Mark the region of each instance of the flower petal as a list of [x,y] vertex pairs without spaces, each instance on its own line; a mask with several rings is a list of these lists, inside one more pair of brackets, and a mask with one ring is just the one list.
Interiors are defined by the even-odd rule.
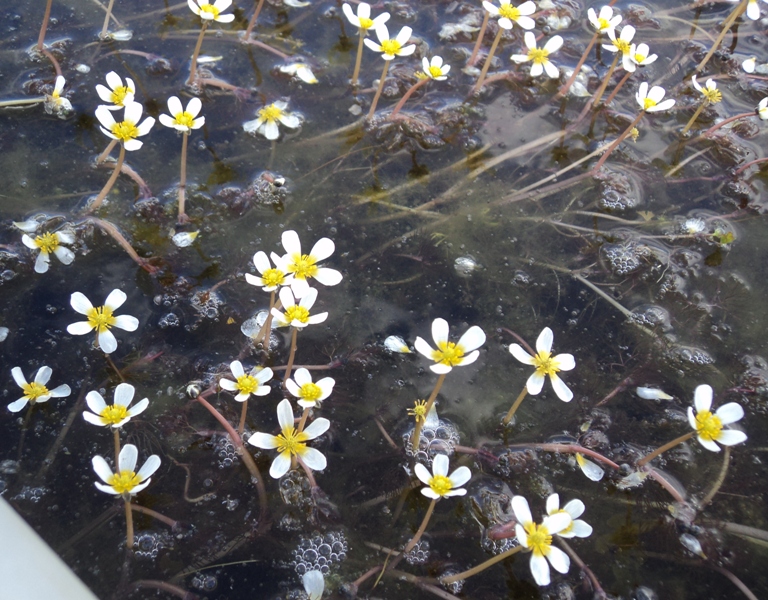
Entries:
[[526,383],[526,387],[529,395],[538,395],[541,391],[545,380],[545,376],[537,371],[535,371],[528,379]]
[[105,354],[110,354],[117,349],[117,341],[115,337],[109,330],[104,330],[106,331],[99,332],[97,337],[98,339],[99,346]]
[[281,431],[294,426],[294,416],[292,407],[290,402],[288,399],[284,399],[278,404],[277,411],[277,416]]
[[424,485],[428,486],[431,479],[431,475],[428,470],[424,465],[420,463],[416,463],[414,466],[414,471],[417,477]]
[[433,339],[436,344],[445,343],[448,341],[449,330],[449,326],[446,320],[441,318],[436,318],[432,324],[432,335]]
[[76,292],[71,295],[70,302],[73,309],[80,314],[87,315],[89,311],[93,309],[93,305],[91,303],[85,295],[79,292]]
[[268,433],[257,432],[249,437],[247,441],[250,444],[262,449],[273,449],[278,447],[277,437]]
[[131,418],[136,416],[144,412],[149,405],[149,398],[144,398],[133,406],[128,412],[128,414]]
[[550,545],[548,557],[547,558],[550,563],[555,570],[563,574],[568,572],[570,564],[570,560],[567,554],[558,548]]
[[92,463],[93,469],[99,478],[106,483],[107,483],[114,474],[114,473],[104,458],[99,455],[97,455],[92,458]]
[[553,332],[549,327],[545,327],[540,334],[537,339],[536,343],[536,347],[537,353],[547,352],[546,353],[551,352],[553,341]]
[[549,495],[546,501],[546,510],[548,515],[551,515],[559,511],[559,495],[556,493]]
[[330,425],[330,421],[325,418],[319,418],[314,420],[311,424],[304,429],[304,433],[308,439],[314,439],[325,433],[329,429]]
[[555,392],[559,399],[565,402],[570,402],[573,398],[573,393],[561,379],[555,374],[551,374],[550,379],[552,386]]
[[291,457],[290,453],[286,451],[287,452],[280,453],[274,460],[270,468],[270,476],[276,479],[280,479],[290,469],[291,463]]
[[460,466],[449,476],[449,480],[450,480],[454,488],[458,488],[468,482],[471,478],[471,472],[469,468],[465,466]]
[[466,354],[478,348],[484,344],[486,340],[486,335],[479,326],[472,326],[462,335],[457,344],[463,349]]
[[12,376],[14,380],[19,387],[23,387],[28,384],[20,367],[14,367],[11,371]]
[[723,445],[729,446],[737,444],[742,443],[747,440],[747,435],[743,432],[738,430],[724,429],[720,433],[716,441]]
[[711,386],[704,384],[696,387],[694,394],[694,404],[697,413],[708,411],[710,412],[713,395],[713,390]]
[[138,457],[138,451],[136,446],[132,444],[126,444],[119,453],[118,464],[119,471],[135,471],[135,469]]
[[530,561],[530,570],[538,586],[545,586],[550,584],[550,570],[547,561],[544,556],[538,555],[532,553]]
[[740,405],[734,402],[730,402],[722,406],[715,411],[715,415],[719,418],[722,424],[726,425],[738,421],[744,417],[744,410]]
[[114,327],[130,332],[134,331],[139,327],[139,322],[137,318],[129,315],[121,315],[115,317]]
[[8,406],[8,410],[13,413],[19,412],[27,405],[28,401],[27,397],[23,397],[11,403]]
[[314,471],[321,471],[325,469],[327,465],[326,457],[319,450],[312,448],[305,448],[300,456],[305,465]]
[[515,359],[524,364],[530,365],[534,365],[534,358],[530,355],[517,343],[514,343],[509,345],[509,351]]
[[518,522],[524,526],[532,522],[533,521],[528,502],[523,496],[513,496],[511,503],[514,514]]
[[415,350],[431,360],[434,350],[423,338],[417,337],[414,342],[414,346]]

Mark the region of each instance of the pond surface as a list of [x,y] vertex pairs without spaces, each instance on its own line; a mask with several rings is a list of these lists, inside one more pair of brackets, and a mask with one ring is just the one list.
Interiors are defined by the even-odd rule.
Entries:
[[[508,59],[526,51],[518,25],[503,34],[482,91],[471,91],[499,26],[491,18],[475,69],[465,69],[485,13],[477,2],[386,2],[371,10],[391,12],[390,34],[412,26],[415,53],[392,60],[374,118],[365,120],[384,65],[380,55],[365,47],[358,88],[349,86],[359,38],[336,3],[315,2],[300,8],[268,0],[261,9],[251,45],[240,40],[255,6],[238,1],[232,23],[211,23],[204,39],[196,86],[185,86],[201,22],[184,3],[117,0],[111,32],[130,30],[127,40],[98,41],[105,10],[96,2],[54,3],[45,43],[61,67],[73,111],[61,119],[38,104],[7,106],[53,93],[53,63],[34,50],[46,2],[30,0],[0,10],[0,168],[5,180],[0,195],[0,325],[9,329],[1,347],[6,405],[22,395],[10,372],[18,366],[29,382],[43,365],[54,370],[48,387],[69,384],[71,395],[0,414],[0,492],[100,598],[197,597],[219,599],[302,597],[302,571],[323,567],[327,597],[349,597],[359,576],[359,598],[709,598],[766,597],[767,364],[766,359],[766,163],[755,163],[765,148],[764,122],[751,115],[704,135],[724,118],[751,112],[767,94],[765,21],[741,18],[697,79],[715,78],[723,100],[704,107],[686,135],[681,132],[702,100],[690,80],[735,4],[616,4],[615,9],[660,58],[631,75],[606,109],[586,104],[608,75],[613,54],[589,50],[580,94],[557,95],[594,35],[584,5],[548,1],[534,14],[539,47],[558,33],[565,41],[551,61],[569,71],[553,82]],[[245,282],[255,252],[284,254],[281,235],[296,230],[306,253],[322,237],[333,239],[336,251],[322,264],[343,272],[341,284],[319,288],[313,313],[328,311],[328,320],[299,331],[294,363],[335,381],[333,392],[308,418],[330,420],[330,429],[311,444],[328,459],[313,488],[302,468],[278,480],[267,475],[276,452],[245,445],[263,476],[257,483],[223,427],[195,397],[200,392],[236,428],[243,406],[216,385],[234,362],[275,369],[268,395],[249,398],[244,440],[255,432],[278,433],[276,413],[291,345],[291,329],[274,328],[269,350],[242,333],[241,327],[270,306],[270,293]],[[440,423],[424,426],[431,449],[472,470],[466,496],[439,500],[417,551],[377,581],[379,567],[412,538],[430,506],[404,447],[414,423],[407,410],[430,395],[438,380],[426,356],[389,352],[383,342],[389,335],[432,343],[432,321],[447,320],[453,342],[474,325],[487,334],[476,361],[448,372],[436,402]],[[189,133],[185,222],[177,223],[182,136],[158,123],[126,157],[124,170],[98,210],[88,206],[111,176],[119,151],[97,164],[110,139],[99,130],[96,88],[110,71],[132,79],[145,113],[158,119],[169,96],[200,97],[206,125]],[[454,587],[440,588],[440,578],[463,571],[515,545],[514,538],[489,539],[501,527],[512,535],[511,496],[525,496],[538,523],[551,493],[583,500],[592,536],[566,540],[573,554],[568,574],[553,573],[550,586],[536,586],[526,554],[517,554]],[[150,406],[121,428],[120,442],[138,447],[139,463],[156,453],[162,464],[132,503],[165,514],[169,522],[136,512],[134,549],[127,553],[124,502],[95,488],[94,455],[114,460],[113,435],[83,420],[86,394],[98,390],[109,404],[122,377]],[[714,389],[713,409],[734,401],[746,414],[735,426],[749,437],[728,452],[709,452],[692,437],[642,467],[641,457],[691,431],[686,412],[703,383]],[[571,353],[577,367],[560,375],[575,396],[565,404],[546,381],[542,393],[526,397],[510,426],[501,422],[533,371],[508,353],[510,343],[534,344],[545,326],[554,332],[553,354]],[[136,332],[114,329],[119,347],[107,358],[88,335],[70,335],[66,327],[85,318],[70,307],[70,295],[79,291],[99,306],[114,288],[128,296],[118,312],[138,318]],[[35,273],[36,252],[24,246],[17,223],[33,219],[41,232],[71,232],[74,261],[66,266],[53,257],[47,273]],[[596,170],[600,155],[640,115],[635,95],[642,80],[665,87],[673,108],[641,116],[637,140],[626,138]],[[263,107],[281,99],[302,122],[272,142],[242,129]],[[437,55],[452,67],[447,79],[422,84],[393,119],[393,108],[418,78],[422,58]],[[590,481],[577,467],[576,449],[607,459],[601,481]],[[319,82],[310,84],[280,70],[296,63],[307,65]],[[668,399],[639,397],[637,387],[663,390]],[[200,232],[189,246],[177,246],[174,234]],[[616,68],[603,100],[626,74]],[[741,62],[755,55],[756,73],[748,76]]]

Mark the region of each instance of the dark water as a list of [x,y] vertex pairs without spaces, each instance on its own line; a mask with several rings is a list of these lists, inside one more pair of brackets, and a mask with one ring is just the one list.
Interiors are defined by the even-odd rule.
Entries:
[[[189,137],[187,207],[191,223],[175,225],[181,138],[158,123],[127,161],[150,191],[123,175],[97,215],[115,225],[150,268],[148,273],[83,213],[87,199],[100,191],[111,171],[93,164],[108,142],[95,121],[96,86],[110,70],[134,78],[145,112],[157,118],[171,94],[190,98],[184,86],[200,24],[185,4],[118,0],[114,14],[134,35],[128,42],[97,42],[104,12],[94,3],[54,4],[46,40],[61,64],[75,113],[65,121],[44,113],[42,106],[0,109],[1,314],[9,337],[0,345],[6,405],[21,396],[9,372],[18,365],[29,380],[43,364],[53,368],[52,386],[68,383],[73,395],[0,417],[0,491],[101,598],[155,596],[136,582],[160,580],[209,599],[283,597],[301,587],[295,560],[325,542],[344,546],[345,560],[332,561],[325,587],[333,594],[387,557],[367,543],[401,549],[420,525],[429,502],[410,486],[401,436],[412,426],[405,409],[429,395],[436,380],[423,357],[387,354],[381,343],[389,334],[430,339],[431,320],[445,317],[455,337],[476,324],[489,336],[476,364],[451,371],[438,399],[439,416],[455,426],[440,431],[465,449],[450,459],[473,470],[466,497],[439,501],[426,533],[432,551],[425,564],[396,567],[425,579],[468,568],[491,557],[481,530],[505,516],[506,495],[525,495],[537,520],[550,493],[583,500],[593,536],[569,541],[608,595],[627,598],[738,598],[741,594],[725,574],[733,573],[758,597],[765,596],[766,415],[764,173],[759,164],[737,175],[738,167],[763,155],[763,123],[752,117],[716,141],[699,138],[679,148],[680,132],[700,100],[688,81],[733,5],[707,6],[698,14],[700,30],[689,40],[695,7],[617,5],[660,59],[637,73],[591,128],[589,116],[561,138],[553,134],[577,120],[585,99],[553,100],[558,85],[532,83],[523,74],[468,97],[476,77],[460,73],[475,38],[442,39],[440,29],[478,10],[474,3],[386,3],[393,36],[406,23],[420,42],[416,57],[440,54],[453,68],[447,81],[430,83],[405,104],[406,121],[362,124],[384,61],[365,50],[358,100],[348,87],[357,45],[356,32],[333,2],[292,9],[266,3],[256,28],[258,39],[312,65],[318,85],[292,81],[277,69],[291,61],[237,40],[254,7],[240,2],[233,25],[212,24],[202,54],[221,58],[202,67],[239,91],[208,86],[200,93],[206,125]],[[317,311],[329,311],[329,320],[299,333],[296,364],[331,365],[337,387],[318,413],[332,422],[329,432],[314,444],[329,460],[313,500],[301,470],[279,482],[266,476],[274,453],[251,450],[265,478],[268,514],[262,518],[257,490],[219,424],[185,392],[189,382],[213,383],[236,357],[247,364],[285,365],[290,337],[281,330],[268,357],[240,332],[241,323],[269,305],[269,296],[243,280],[256,250],[283,252],[279,235],[296,229],[306,250],[320,237],[333,238],[337,249],[327,263],[345,274],[341,285],[320,289]],[[123,428],[122,441],[163,459],[151,485],[134,500],[179,522],[176,528],[137,514],[135,554],[126,558],[123,504],[94,488],[91,456],[112,454],[111,434],[82,420],[83,395],[97,389],[109,400],[119,379],[87,337],[69,336],[66,326],[81,319],[68,304],[76,290],[98,305],[116,287],[129,297],[120,312],[140,319],[136,333],[117,331],[119,347],[110,357],[151,407]],[[640,456],[690,430],[685,415],[697,384],[715,388],[715,407],[734,401],[744,407],[747,442],[733,448],[724,481],[708,507],[675,520],[669,509],[673,497],[651,478],[630,491],[616,487]],[[45,4],[37,0],[0,8],[0,98],[34,98],[51,91],[51,63],[27,53],[36,41]],[[718,119],[753,110],[768,90],[763,80],[747,77],[739,63],[750,55],[766,60],[764,24],[745,20],[704,71],[717,79],[724,101],[703,111],[692,131],[701,133]],[[566,405],[550,389],[524,401],[514,426],[505,430],[499,424],[531,372],[506,352],[515,332],[531,344],[545,325],[554,330],[554,351],[574,354],[577,369],[562,376],[576,396]],[[524,553],[466,582],[463,593],[472,598],[592,598],[592,586],[576,565],[546,588],[536,587]],[[641,79],[664,86],[677,103],[671,111],[643,117],[637,142],[625,141],[597,178],[587,174],[596,157],[542,184],[547,195],[516,194],[614,140],[637,114],[634,94]],[[653,462],[696,506],[721,474],[723,459],[690,440]],[[33,272],[35,258],[12,223],[37,217],[51,230],[70,222],[76,232],[75,261],[66,267],[53,258],[47,274]],[[624,466],[597,483],[584,478],[569,456],[506,445],[578,441]],[[276,145],[241,129],[264,104],[283,98],[304,119],[300,130],[282,130]],[[574,67],[591,37],[585,9],[563,4],[559,10],[576,18],[553,62]],[[414,81],[420,62],[413,57],[395,60],[378,111],[385,115]],[[249,402],[247,431],[275,432],[279,383],[269,395]],[[371,578],[359,588],[361,597],[435,597],[411,583],[386,576],[373,592]],[[521,52],[519,28],[502,41],[493,74],[511,68],[508,55]],[[240,406],[224,391],[211,401],[234,424]],[[638,385],[658,387],[674,397],[668,401],[642,400],[633,392]],[[174,232],[201,231],[193,246],[179,249],[170,240]],[[604,77],[613,56],[603,50],[600,64],[592,52],[586,62]],[[734,535],[723,522],[753,527],[750,537]],[[265,172],[287,180],[278,191],[265,183]],[[689,551],[692,539],[698,540],[706,559]],[[524,146],[547,134],[548,144]]]

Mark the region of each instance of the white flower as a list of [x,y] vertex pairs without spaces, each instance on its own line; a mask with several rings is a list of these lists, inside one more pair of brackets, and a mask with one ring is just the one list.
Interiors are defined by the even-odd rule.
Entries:
[[621,22],[622,18],[620,15],[613,16],[613,8],[607,5],[600,8],[599,14],[595,12],[594,8],[588,8],[588,18],[592,26],[600,33],[606,33],[613,29]]
[[228,23],[234,20],[234,14],[229,14],[223,15],[220,13],[230,7],[232,0],[216,0],[214,4],[210,4],[207,0],[188,0],[188,5],[191,11],[205,20],[212,20],[223,23]]
[[64,77],[60,75],[56,77],[54,88],[51,94],[45,96],[44,107],[47,114],[54,114],[60,117],[66,117],[68,113],[72,112],[73,108],[69,100],[65,97],[61,96],[66,81]]
[[581,453],[575,453],[575,462],[586,477],[593,481],[600,481],[604,475],[604,470],[595,463],[585,458]]
[[288,273],[288,263],[286,259],[277,255],[273,252],[271,256],[275,266],[273,268],[265,252],[259,251],[253,255],[253,262],[256,268],[261,275],[260,278],[249,273],[245,273],[245,278],[248,283],[255,286],[261,286],[264,291],[269,292],[276,290],[281,286],[286,286],[291,284],[293,280],[293,275]]
[[281,72],[297,78],[309,84],[316,84],[318,81],[309,66],[303,63],[292,63],[287,65],[283,65],[279,67],[279,71]]
[[582,520],[577,519],[585,512],[585,504],[580,500],[576,499],[569,501],[561,510],[559,504],[559,495],[556,493],[551,495],[547,498],[546,505],[547,514],[551,516],[560,513],[567,513],[571,519],[571,523],[564,529],[560,531],[557,535],[564,538],[571,538],[575,537],[584,538],[592,534],[593,528],[588,524]]
[[32,404],[45,402],[54,397],[65,397],[70,395],[71,391],[70,387],[64,384],[50,390],[46,387],[53,371],[48,367],[43,365],[37,372],[33,382],[27,382],[20,367],[14,367],[11,371],[12,376],[17,385],[22,389],[23,393],[22,397],[8,405],[8,410],[14,413],[21,411],[28,403]]
[[649,84],[642,81],[636,94],[636,101],[644,112],[657,112],[670,109],[675,103],[675,99],[669,99],[662,101],[665,94],[665,89],[659,86],[655,86],[649,89]]
[[[630,50],[629,56],[632,62],[636,65],[645,66],[656,61],[659,55],[654,54],[649,54],[650,50],[648,44],[642,43],[638,45],[632,44]],[[626,69],[631,72],[634,72],[634,68],[632,69]]]
[[752,56],[742,61],[742,67],[744,71],[750,74],[754,73],[756,68],[756,57]]
[[571,524],[571,518],[569,514],[561,512],[544,518],[540,526],[533,521],[527,500],[521,496],[514,496],[511,503],[515,517],[518,522],[515,527],[516,537],[520,544],[531,552],[530,566],[533,577],[538,585],[545,586],[550,583],[550,571],[547,561],[560,573],[567,573],[570,565],[570,561],[568,555],[558,548],[552,546],[552,536],[566,529]]
[[696,81],[696,75],[692,75],[692,84],[695,89],[702,94],[706,102],[712,104],[719,103],[722,99],[722,93],[717,89],[717,85],[711,77],[705,82],[705,86],[703,87]]
[[449,327],[448,322],[441,318],[436,318],[432,324],[432,337],[438,349],[433,349],[423,338],[417,337],[414,343],[414,347],[418,352],[437,363],[429,367],[432,371],[439,374],[444,374],[450,372],[454,366],[461,366],[473,363],[477,360],[479,353],[477,349],[485,343],[487,337],[479,326],[471,326],[456,343],[448,341]]
[[295,129],[299,127],[301,123],[299,117],[290,113],[285,110],[288,105],[286,101],[277,101],[262,108],[257,111],[257,119],[243,123],[243,128],[245,132],[253,135],[259,133],[269,140],[276,140],[279,136],[278,121],[290,129]]
[[536,12],[536,6],[533,1],[528,0],[518,7],[511,4],[510,0],[500,0],[500,5],[498,8],[487,0],[483,0],[483,7],[493,16],[499,16],[498,24],[501,28],[509,30],[513,28],[513,23],[517,23],[523,29],[530,30],[535,27],[535,21],[530,16]]
[[412,31],[410,27],[403,27],[394,39],[390,39],[387,26],[383,22],[375,27],[376,34],[379,40],[378,44],[367,38],[363,41],[367,47],[376,52],[382,53],[382,58],[388,61],[393,59],[397,56],[409,56],[416,50],[415,44],[405,45],[411,37]]
[[433,56],[430,62],[425,56],[422,60],[423,73],[426,77],[438,81],[442,81],[447,79],[447,75],[451,68],[450,65],[444,65],[442,57],[438,56]]
[[643,387],[636,388],[636,392],[639,397],[644,399],[663,400],[671,400],[673,397],[657,388]]
[[319,407],[321,402],[327,398],[332,392],[335,382],[334,378],[326,377],[321,379],[314,383],[310,372],[305,368],[298,368],[295,373],[293,379],[288,379],[285,383],[286,389],[295,397],[299,399],[298,404],[304,408],[314,408]]
[[509,346],[509,352],[520,362],[537,367],[535,371],[527,380],[526,387],[529,394],[536,395],[541,392],[546,375],[549,376],[553,388],[558,397],[563,401],[568,402],[573,398],[573,393],[557,375],[558,371],[571,371],[575,366],[574,356],[570,354],[561,354],[553,357],[551,353],[553,338],[553,331],[546,326],[537,338],[536,345],[536,356],[531,356],[518,344],[514,343]]
[[412,351],[401,337],[392,335],[387,337],[383,342],[384,346],[389,352],[400,353],[412,353]]
[[308,600],[321,600],[324,590],[324,578],[322,572],[318,570],[314,570],[303,573],[302,580]]
[[275,327],[290,327],[303,328],[310,324],[316,324],[324,322],[327,318],[328,314],[327,312],[311,315],[310,310],[316,301],[318,293],[316,289],[310,288],[304,296],[300,299],[300,303],[296,304],[295,297],[290,287],[284,287],[280,289],[279,296],[284,312],[281,313],[277,308],[273,308],[271,313],[275,321]]
[[253,369],[250,373],[246,374],[240,361],[235,360],[229,365],[236,382],[222,377],[219,382],[221,388],[233,392],[238,392],[234,399],[238,402],[242,402],[247,401],[251,394],[258,396],[268,395],[271,390],[270,386],[264,384],[270,380],[273,376],[273,372],[271,368],[267,367],[259,370]]
[[[48,232],[37,235],[34,238],[26,234],[22,235],[22,241],[25,246],[33,250],[39,250],[40,253],[36,260],[34,268],[35,272],[40,273],[44,273],[48,271],[51,253],[55,254],[59,261],[66,265],[71,264],[75,257],[73,252],[62,244],[72,245],[75,241],[75,237],[71,233],[64,231],[59,231],[52,233]],[[39,224],[35,221],[27,221],[20,223],[14,223],[18,228],[31,233],[35,232]]]
[[115,288],[108,296],[103,306],[94,307],[84,294],[78,292],[72,293],[70,302],[73,309],[77,312],[86,316],[88,320],[70,324],[67,328],[68,333],[75,335],[84,335],[95,329],[97,333],[98,346],[108,355],[117,349],[117,341],[110,329],[114,327],[131,332],[138,328],[139,322],[135,317],[128,315],[115,316],[113,313],[126,301],[126,294],[120,290]]
[[172,236],[172,241],[177,247],[182,248],[188,247],[192,245],[199,235],[199,229],[198,231],[188,232],[181,232],[177,233]]
[[427,486],[421,489],[421,493],[430,499],[438,499],[443,497],[462,496],[466,494],[466,489],[460,487],[471,479],[470,469],[462,465],[448,476],[449,458],[444,454],[437,454],[433,459],[431,475],[425,466],[419,462],[415,464],[414,471],[419,480]]
[[720,407],[714,414],[710,411],[712,402],[713,391],[710,385],[700,385],[695,390],[694,395],[695,415],[692,407],[688,407],[688,419],[691,426],[696,432],[698,441],[707,449],[714,452],[721,451],[716,442],[726,446],[730,446],[744,442],[747,438],[746,434],[739,430],[724,429],[723,426],[739,421],[744,415],[743,407],[734,402],[728,403]]
[[768,96],[760,101],[756,109],[756,113],[758,117],[762,120],[768,120]]
[[102,101],[108,103],[107,110],[119,110],[123,108],[134,101],[136,89],[134,82],[131,78],[126,78],[125,86],[120,76],[116,72],[112,71],[106,74],[107,87],[101,84],[96,85],[96,91]]
[[170,116],[162,113],[159,117],[160,121],[164,126],[188,133],[193,129],[197,129],[203,126],[205,122],[205,117],[196,118],[202,107],[202,103],[200,99],[195,97],[190,99],[185,110],[179,98],[175,96],[171,96],[167,102],[168,109]]
[[760,17],[760,8],[758,4],[757,0],[748,0],[746,11],[747,17],[751,20],[758,20]]
[[548,58],[550,54],[558,50],[563,44],[563,39],[560,35],[555,35],[547,41],[543,48],[538,48],[536,42],[536,35],[532,32],[526,31],[524,38],[525,43],[529,50],[527,54],[521,55],[513,55],[510,59],[519,64],[530,61],[534,62],[533,63],[530,70],[530,74],[533,78],[539,76],[545,71],[550,78],[555,78],[559,77],[559,70]]
[[636,68],[634,63],[631,58],[632,40],[636,31],[634,27],[630,25],[625,25],[617,39],[614,27],[608,30],[608,36],[614,44],[602,44],[602,48],[614,53],[621,52],[622,56],[622,67],[627,71],[634,72]]
[[104,458],[98,455],[92,459],[92,466],[98,477],[107,484],[105,485],[95,481],[95,485],[100,491],[118,496],[122,496],[124,500],[129,501],[131,497],[146,488],[151,481],[151,477],[159,467],[161,462],[157,455],[150,456],[138,472],[134,472],[138,457],[138,451],[135,445],[126,444],[120,452],[118,460],[118,472],[114,473]]
[[342,279],[342,275],[338,270],[317,265],[322,261],[331,256],[335,250],[335,244],[328,238],[322,238],[316,242],[308,254],[302,254],[300,240],[298,234],[292,230],[282,232],[281,241],[286,253],[283,257],[287,271],[294,276],[290,285],[296,297],[302,297],[309,289],[308,280],[313,278],[323,285],[330,286],[337,285]]
[[322,418],[315,419],[304,431],[298,433],[294,425],[294,416],[290,401],[284,398],[277,407],[277,416],[281,431],[277,436],[265,433],[255,433],[247,440],[250,444],[263,449],[278,449],[278,455],[274,460],[270,469],[270,475],[277,480],[290,470],[292,455],[300,458],[308,468],[316,471],[325,469],[327,462],[325,457],[320,451],[306,446],[307,441],[318,437],[326,432],[330,426],[328,419]]
[[389,12],[384,12],[373,19],[370,18],[371,12],[370,4],[361,1],[358,5],[356,16],[353,12],[352,8],[348,3],[344,3],[342,7],[344,13],[349,22],[359,29],[361,35],[366,35],[370,29],[375,29],[379,26],[384,24],[389,20],[390,16]]
[[110,138],[121,141],[126,151],[136,151],[144,144],[135,138],[148,134],[155,122],[155,118],[149,117],[139,124],[143,110],[142,104],[135,102],[130,102],[125,107],[123,121],[116,122],[108,106],[102,105],[96,109],[95,114],[100,124],[102,132]]
[[83,416],[86,421],[94,425],[108,427],[116,429],[127,423],[130,419],[146,410],[149,404],[148,398],[144,398],[131,408],[129,408],[135,393],[135,387],[127,383],[121,383],[115,388],[113,405],[107,405],[103,397],[97,391],[91,391],[86,396],[86,402],[92,412],[83,411]]

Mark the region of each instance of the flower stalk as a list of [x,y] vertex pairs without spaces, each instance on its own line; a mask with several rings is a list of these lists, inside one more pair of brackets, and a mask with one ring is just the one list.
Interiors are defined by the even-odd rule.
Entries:
[[189,132],[185,130],[182,134],[181,164],[180,169],[180,181],[178,191],[178,223],[182,224],[188,222],[190,218],[186,215],[185,208],[186,188],[187,166],[187,153]]
[[125,146],[121,144],[118,159],[112,174],[110,178],[100,192],[89,208],[85,213],[90,213],[96,210],[100,207],[107,195],[111,190],[114,187],[123,165],[125,157]]
[[377,105],[381,95],[388,70],[390,61],[385,61],[384,67],[381,75],[378,88],[372,101],[370,109],[367,118],[371,119],[375,113]]
[[[439,375],[438,379],[426,403],[424,413],[426,416],[431,409],[438,394],[444,382],[447,373],[444,373]],[[411,441],[414,450],[418,449],[418,448],[423,421],[417,420],[415,426]]]
[[403,554],[408,554],[416,545],[425,532],[429,521],[433,513],[438,498],[432,499],[425,515],[419,528],[413,537],[403,550]]
[[636,466],[641,467],[645,465],[649,462],[668,450],[692,438],[697,432],[694,430],[683,435],[663,445],[637,461]]
[[290,378],[295,358],[296,349],[297,345],[297,340],[298,328],[294,327],[292,329],[291,344],[288,361],[287,361],[283,384],[285,387],[285,382]]
[[565,96],[575,81],[592,48],[595,44],[601,32],[596,31],[590,41],[584,53],[575,67],[571,76],[558,92],[557,96]]
[[608,148],[592,170],[592,172],[597,172],[605,162],[610,155],[619,145],[622,142],[626,139],[645,114],[645,111],[641,110],[637,116],[627,128]]
[[243,39],[247,41],[249,38],[264,4],[264,0],[259,0],[254,13],[249,21],[247,28],[244,33]]
[[468,578],[478,574],[488,568],[523,550],[523,545],[519,545],[501,553],[482,563],[474,567],[463,572],[440,579],[441,583],[448,585]]
[[406,102],[411,96],[416,91],[421,87],[425,85],[429,79],[425,78],[420,80],[408,89],[395,107],[390,115],[390,119],[394,119],[400,111]]
[[498,31],[493,41],[488,53],[480,74],[476,83],[472,90],[473,95],[481,89],[494,55],[504,31],[504,28],[499,27]]
[[487,10],[484,15],[483,21],[480,28],[476,42],[471,55],[467,63],[468,66],[473,66],[477,59],[478,54],[483,41],[484,37],[490,17],[490,14]]
[[196,81],[197,62],[201,48],[204,36],[208,26],[208,21],[204,20],[202,24],[201,30],[192,56],[190,70],[190,74],[185,85],[190,86]]
[[514,416],[517,410],[528,393],[527,386],[524,387],[518,396],[510,409],[504,418],[502,422],[505,426],[509,424]]
[[742,0],[733,10],[724,23],[721,32],[715,40],[711,48],[696,68],[696,72],[701,72],[709,61],[723,40],[725,36],[731,28],[736,20],[747,10],[749,0]]
[[607,87],[608,83],[609,83],[617,65],[620,57],[621,56],[620,52],[616,52],[614,59],[611,64],[607,73],[600,87],[594,96],[592,103],[593,107],[597,107]]
[[102,40],[106,39],[108,30],[109,22],[111,17],[114,4],[114,0],[110,0],[107,8],[103,25],[99,38]]

